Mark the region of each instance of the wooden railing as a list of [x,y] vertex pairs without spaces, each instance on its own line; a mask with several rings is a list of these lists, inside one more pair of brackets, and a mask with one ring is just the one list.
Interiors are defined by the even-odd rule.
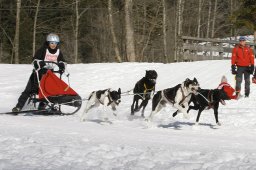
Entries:
[[[210,38],[198,38],[194,37],[182,36],[178,45],[177,61],[188,61],[209,60],[215,60],[230,59],[231,53],[234,46],[234,45],[239,43],[238,41],[230,40],[208,39]],[[255,43],[247,42],[247,45],[250,45],[253,49],[255,51],[256,44]]]

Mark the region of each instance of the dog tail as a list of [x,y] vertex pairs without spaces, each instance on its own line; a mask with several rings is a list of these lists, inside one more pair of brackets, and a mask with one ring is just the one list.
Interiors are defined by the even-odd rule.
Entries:
[[90,95],[89,94],[88,100],[90,100],[92,96],[95,92],[94,90]]
[[162,97],[161,95],[161,91],[158,91],[154,96],[152,100],[152,110],[153,112],[156,108]]

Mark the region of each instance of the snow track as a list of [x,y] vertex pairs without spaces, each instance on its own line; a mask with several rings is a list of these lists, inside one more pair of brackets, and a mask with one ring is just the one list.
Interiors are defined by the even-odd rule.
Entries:
[[[79,116],[83,112],[84,104],[78,114],[70,116],[21,116],[0,115],[0,169],[9,170],[23,170],[46,169],[62,170],[73,169],[79,170],[104,169],[134,169],[139,170],[158,169],[232,169],[256,169],[256,85],[252,83],[250,97],[226,102],[226,106],[221,105],[219,109],[219,119],[223,126],[216,126],[212,110],[206,110],[202,112],[199,125],[195,125],[196,111],[190,111],[190,120],[185,120],[180,113],[174,119],[171,114],[176,110],[168,106],[153,118],[153,122],[149,124],[139,117],[140,113],[136,113],[135,119],[130,120],[130,106],[132,102],[132,96],[122,96],[122,102],[118,108],[117,117],[113,116],[109,110],[108,114],[110,123],[102,122],[102,107],[96,108],[89,111],[87,121],[81,122]],[[202,61],[202,62],[163,64],[158,63],[86,64],[69,65],[71,86],[80,94],[82,98],[87,98],[90,92],[95,90],[121,87],[123,92],[132,89],[137,81],[144,76],[146,70],[155,69],[159,76],[157,82],[156,90],[160,90],[174,86],[189,78],[196,77],[202,88],[212,89],[218,86],[222,75],[226,75],[230,84],[234,85],[234,77],[230,73],[230,61]],[[13,65],[1,64],[0,71],[0,101],[1,105],[0,112],[9,111],[16,103],[18,97],[25,87],[31,71],[31,65]],[[150,114],[151,102],[149,102],[145,112],[146,117]]]

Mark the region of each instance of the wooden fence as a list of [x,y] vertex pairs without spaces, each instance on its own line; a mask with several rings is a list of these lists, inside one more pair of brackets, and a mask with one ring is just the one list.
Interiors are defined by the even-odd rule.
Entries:
[[[182,36],[179,41],[178,44],[177,56],[176,61],[189,61],[210,60],[217,60],[230,59],[231,53],[234,46],[234,45],[239,43],[238,41],[230,40],[208,39],[210,38],[198,38],[194,37]],[[255,50],[256,44],[254,43],[247,42],[247,45],[250,45],[253,49],[255,53]]]

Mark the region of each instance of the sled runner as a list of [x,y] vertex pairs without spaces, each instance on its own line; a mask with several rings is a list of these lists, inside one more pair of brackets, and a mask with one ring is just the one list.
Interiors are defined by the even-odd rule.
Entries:
[[[28,105],[31,104],[35,107],[33,108],[37,108],[39,109],[30,111],[28,110],[19,112],[15,112],[14,114],[25,113],[27,112],[32,114],[53,115],[70,115],[74,114],[80,109],[82,104],[82,100],[80,96],[69,86],[69,82],[68,80],[68,84],[63,81],[61,72],[59,70],[55,71],[54,69],[58,67],[57,63],[53,62],[46,61],[47,67],[47,71],[42,77],[40,81],[39,80],[39,75],[37,70],[34,71],[37,75],[37,81],[39,85],[38,94],[35,94],[30,97],[28,101]],[[67,76],[67,77],[69,81],[69,74],[63,74]]]

